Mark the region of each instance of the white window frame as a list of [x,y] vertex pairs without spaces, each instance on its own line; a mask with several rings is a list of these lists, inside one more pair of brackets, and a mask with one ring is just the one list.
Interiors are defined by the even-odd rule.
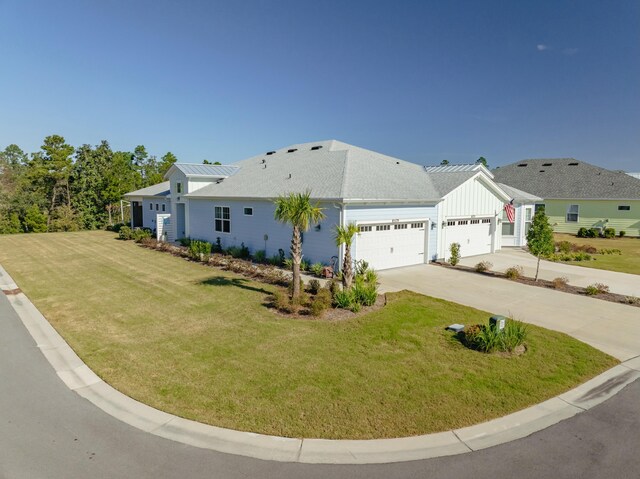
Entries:
[[[243,207],[243,212],[244,216],[253,216],[253,207]],[[248,212],[247,214],[247,210],[250,210],[249,214]]]
[[[214,231],[220,233],[227,234],[231,234],[231,210],[229,206],[219,205],[214,205]],[[228,218],[225,219],[224,216],[225,208],[228,212]],[[228,231],[224,231],[225,221],[228,225]],[[218,210],[220,208],[220,217],[217,216]],[[218,221],[220,221],[220,230],[218,227]]]
[[530,228],[533,220],[534,213],[532,208],[530,207],[525,207],[524,220],[524,231],[525,237]]
[[[505,210],[503,209],[502,213],[501,222],[501,236],[514,237],[515,235],[515,220],[512,224],[508,220],[508,218]],[[505,234],[504,231],[506,225],[509,225],[510,229],[512,232],[509,234]]]
[[[567,209],[566,218],[566,222],[575,223],[579,222],[579,205],[575,204],[570,204]],[[570,219],[570,215],[573,216],[575,215],[575,219]],[[575,206],[575,210],[574,212],[574,208]]]

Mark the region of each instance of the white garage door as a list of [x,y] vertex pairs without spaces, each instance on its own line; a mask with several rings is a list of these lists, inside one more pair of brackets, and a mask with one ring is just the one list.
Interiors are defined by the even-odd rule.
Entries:
[[464,219],[448,220],[445,232],[445,243],[446,245],[445,258],[448,259],[450,255],[449,245],[453,243],[460,243],[460,257],[466,257],[490,253],[492,240],[491,231],[491,218],[470,218]]
[[359,260],[366,260],[373,269],[380,270],[424,263],[425,259],[425,222],[403,222],[401,223],[367,224],[358,225],[360,231],[356,236],[354,259]]

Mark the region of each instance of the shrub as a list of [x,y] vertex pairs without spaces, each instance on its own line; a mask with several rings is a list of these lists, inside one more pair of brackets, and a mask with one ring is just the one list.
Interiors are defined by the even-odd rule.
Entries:
[[320,317],[328,308],[329,307],[322,302],[315,300],[311,303],[310,308],[310,310],[311,314],[315,317]]
[[291,258],[287,258],[281,263],[284,268],[288,270],[292,270],[293,268],[293,261]]
[[599,230],[596,228],[590,228],[587,230],[586,237],[591,238],[595,238],[599,236]]
[[241,243],[241,246],[232,246],[227,249],[227,254],[231,255],[234,258],[249,259],[251,255],[248,247],[246,247],[244,243]]
[[331,306],[333,301],[331,292],[327,289],[323,289],[325,288],[319,290],[314,299],[314,302],[320,302],[324,303],[327,308]]
[[566,289],[567,286],[569,281],[567,277],[557,277],[552,280],[555,289],[559,289],[561,290]]
[[347,309],[351,308],[354,302],[352,296],[351,291],[337,290],[333,295],[333,302],[337,308]]
[[590,254],[583,252],[577,252],[573,254],[573,260],[576,261],[590,261],[592,258]]
[[364,278],[367,283],[373,284],[377,284],[378,282],[378,274],[372,269],[370,269],[365,273]]
[[314,263],[309,268],[312,273],[317,276],[322,276],[323,268],[324,270],[324,265],[321,263]]
[[280,261],[280,256],[277,254],[275,254],[268,260],[269,264],[276,266],[282,266],[281,259]]
[[590,285],[585,288],[585,293],[588,295],[596,295],[606,293],[610,292],[609,291],[609,287],[606,285],[602,283],[595,283]]
[[628,304],[633,305],[640,304],[640,298],[639,298],[635,296],[628,296],[625,298],[625,302]]
[[212,244],[206,241],[198,240],[191,240],[188,247],[189,257],[195,260],[199,261],[208,262],[211,254],[212,248]]
[[255,262],[260,263],[265,263],[266,261],[266,254],[265,250],[259,250],[254,253],[253,258]]
[[182,238],[178,239],[178,241],[180,244],[180,245],[185,247],[189,247],[191,240],[189,237],[185,237],[187,238]]
[[366,274],[366,272],[370,270],[369,267],[369,263],[364,260],[360,260],[356,262],[355,267],[355,276],[362,276]]
[[353,302],[358,303],[364,306],[372,306],[376,302],[378,294],[377,293],[377,285],[374,283],[366,283],[362,277],[358,277],[354,283],[352,287],[351,292]]
[[615,229],[610,227],[606,228],[604,228],[603,233],[603,237],[606,238],[614,238],[615,236]]
[[625,236],[626,235],[626,231],[624,230],[620,230],[619,233],[619,237],[621,238]]
[[315,279],[311,279],[309,282],[309,290],[312,294],[316,295],[317,294],[321,287],[319,280]]
[[355,300],[351,305],[350,310],[354,313],[358,313],[361,309],[361,305],[359,302],[355,302]]
[[623,252],[619,249],[602,249],[597,252],[604,255],[610,254],[611,255],[616,254],[621,255],[622,253]]
[[341,284],[338,280],[334,279],[331,279],[325,286],[325,287],[330,293],[332,297],[333,298],[337,292],[342,290],[341,285]]
[[508,279],[515,280],[520,278],[524,275],[524,271],[522,266],[517,265],[509,268],[505,271],[505,275]]
[[556,243],[556,250],[562,253],[568,253],[572,251],[575,245],[568,241],[561,241]]
[[281,291],[276,291],[273,295],[273,304],[276,309],[281,312],[291,314],[298,312],[298,305],[293,303],[287,295]]
[[511,318],[506,321],[505,327],[501,334],[499,347],[501,351],[512,352],[520,345],[524,344],[528,334],[528,326],[524,323]]
[[112,225],[107,225],[106,228],[107,231],[113,231],[111,232],[119,233],[120,229],[124,226],[126,226],[125,223],[116,223]]
[[587,237],[587,228],[585,227],[580,227],[577,233],[577,237],[583,238]]
[[[293,292],[293,280],[290,280],[288,286],[288,290],[289,296],[292,296]],[[301,277],[299,281],[301,295],[303,291],[304,293],[305,288],[304,286],[304,282]]]
[[132,238],[132,232],[131,228],[127,226],[122,226],[124,227],[121,227],[118,233],[118,238],[121,240],[131,240]]
[[152,236],[151,230],[147,228],[144,228],[140,229],[134,229],[132,233],[131,232],[131,237],[136,243],[140,243],[143,239],[148,238]]
[[310,263],[307,261],[303,259],[300,264],[300,270],[303,271],[308,271],[310,267]]
[[450,246],[450,255],[449,262],[452,266],[456,266],[459,262],[460,258],[460,244],[458,243],[451,243]]
[[223,250],[220,237],[216,237],[216,240],[212,248],[213,252],[218,253],[222,253],[223,251]]
[[522,322],[511,319],[506,321],[505,328],[501,331],[496,328],[489,325],[471,325],[466,328],[463,333],[463,343],[468,347],[482,352],[489,353],[496,351],[511,352],[524,343],[528,334],[528,326]]
[[475,270],[480,273],[488,271],[493,267],[492,263],[487,261],[483,261],[478,263],[475,265]]

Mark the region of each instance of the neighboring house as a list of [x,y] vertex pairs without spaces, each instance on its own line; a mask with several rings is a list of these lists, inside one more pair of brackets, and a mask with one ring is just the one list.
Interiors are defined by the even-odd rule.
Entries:
[[635,178],[640,179],[640,172],[627,172],[627,174]]
[[614,228],[617,233],[623,229],[629,236],[640,236],[640,180],[620,171],[612,171],[570,158],[560,159],[540,159],[524,160],[493,170],[496,181],[526,191],[543,198],[539,205],[543,205],[555,232],[576,234],[580,227],[593,228]]
[[303,256],[307,261],[329,263],[332,257],[342,258],[344,250],[335,245],[335,226],[354,222],[360,227],[352,248],[355,260],[367,260],[376,270],[423,263],[449,255],[449,245],[453,242],[461,243],[461,256],[489,253],[501,249],[499,222],[504,205],[512,199],[493,181],[491,172],[480,165],[466,165],[455,170],[421,166],[337,141],[331,140],[294,145],[262,154],[230,165],[208,165],[174,164],[164,177],[170,182],[171,220],[169,240],[190,237],[220,243],[224,247],[245,245],[253,252],[263,249],[269,257],[283,250],[288,256],[292,227],[274,221],[275,200],[279,195],[310,190],[312,199],[323,207],[326,218],[303,234]]
[[164,182],[125,194],[124,197],[130,202],[131,218],[131,227],[142,227],[151,229],[155,232],[157,228],[158,215],[168,216],[171,212],[171,206],[169,186],[169,181]]
[[513,223],[509,222],[505,211],[503,211],[501,222],[502,246],[511,247],[524,247],[527,243],[526,235],[532,223],[533,217],[535,210],[535,204],[541,204],[543,200],[539,197],[512,187],[502,183],[498,183],[501,188],[513,199],[513,203],[515,210],[515,218]]

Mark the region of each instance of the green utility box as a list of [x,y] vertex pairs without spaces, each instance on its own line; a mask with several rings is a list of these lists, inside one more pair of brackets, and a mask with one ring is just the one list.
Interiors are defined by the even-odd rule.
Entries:
[[503,330],[505,327],[507,319],[505,316],[497,315],[493,315],[495,316],[490,317],[489,322],[490,327],[499,331]]

